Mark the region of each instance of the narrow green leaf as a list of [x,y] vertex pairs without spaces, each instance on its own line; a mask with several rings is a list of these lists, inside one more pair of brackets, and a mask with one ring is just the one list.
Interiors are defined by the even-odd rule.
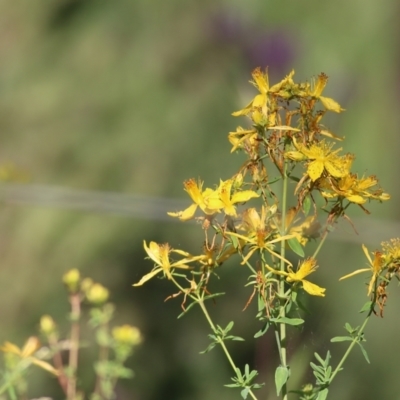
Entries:
[[323,373],[319,373],[315,371],[313,371],[314,376],[317,378],[317,382],[320,384],[324,383],[325,380],[324,375]]
[[310,365],[313,370],[321,372],[322,370],[323,372],[323,367],[315,364],[316,363],[310,362]]
[[240,245],[237,237],[233,236],[234,235],[229,235],[230,237],[230,239],[232,243],[232,245],[236,250],[239,249]]
[[230,336],[225,339],[229,339],[235,341],[245,341],[245,339],[237,336]]
[[319,390],[318,396],[316,400],[325,400],[327,398],[328,392],[328,388],[326,388],[324,389],[320,391]]
[[248,393],[249,395],[250,388],[245,388],[241,391],[241,395],[244,400],[247,399]]
[[370,361],[367,353],[364,347],[359,343],[358,343],[362,352],[362,353],[368,364],[370,364]]
[[238,380],[243,381],[243,377],[241,372],[239,368],[235,368],[235,370]]
[[269,323],[266,323],[262,329],[257,332],[254,336],[254,338],[257,338],[263,336],[267,331],[269,327]]
[[347,336],[338,336],[333,338],[332,337],[331,342],[337,342],[348,341],[352,341],[353,339],[351,337]]
[[177,319],[179,319],[185,315],[193,306],[197,304],[197,302],[193,302],[189,304],[182,313],[178,315]]
[[325,377],[328,381],[330,377],[332,372],[332,367],[330,366],[328,366],[327,370],[326,368]]
[[283,317],[279,318],[271,318],[270,321],[273,322],[278,323],[282,323],[294,326],[300,325],[304,323],[304,320],[300,318],[292,318]]
[[286,367],[279,365],[281,366],[278,366],[275,372],[275,383],[277,392],[277,396],[279,396],[282,388],[286,383],[289,377],[289,369]]
[[298,238],[292,238],[287,240],[289,246],[292,250],[294,252],[301,257],[304,257],[305,255],[304,251],[301,245],[297,239]]
[[199,354],[204,354],[210,351],[214,348],[216,344],[215,343],[211,343],[204,351],[200,351]]
[[321,365],[324,365],[325,361],[319,354],[315,352],[314,354],[315,358],[319,361]]
[[226,294],[223,292],[221,293],[217,293],[210,295],[205,296],[204,299],[205,300],[211,299],[215,297],[218,297]]
[[279,182],[281,179],[281,177],[277,177],[273,178],[270,182],[269,180],[268,185],[270,185],[274,183]]
[[365,303],[359,312],[362,313],[366,312],[370,310],[373,303],[370,301],[369,301]]
[[311,206],[311,200],[309,196],[307,196],[303,201],[302,208],[303,206],[303,211],[306,217],[307,216],[308,216]]
[[251,380],[255,378],[254,377],[258,375],[258,371],[254,370],[252,370],[248,376],[248,380],[251,381],[253,381]]
[[232,321],[230,321],[224,331],[226,332],[224,333],[227,333],[233,328],[234,324],[234,322]]
[[345,325],[345,329],[350,333],[352,333],[356,330],[352,328],[350,324],[346,322]]
[[329,366],[331,357],[329,350],[327,351],[326,360],[325,358],[323,366],[326,368]]

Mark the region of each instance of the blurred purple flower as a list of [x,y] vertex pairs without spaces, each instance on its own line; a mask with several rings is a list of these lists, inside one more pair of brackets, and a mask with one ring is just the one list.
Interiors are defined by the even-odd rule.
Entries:
[[294,40],[284,33],[276,31],[275,32],[265,33],[259,35],[252,40],[248,40],[243,49],[246,59],[251,69],[255,68],[259,66],[264,69],[268,66],[270,74],[280,74],[288,72],[293,66],[295,58],[294,45]]
[[287,72],[294,67],[296,55],[294,49],[297,48],[297,40],[287,32],[277,30],[273,31],[272,30],[256,31],[251,21],[246,21],[239,17],[230,13],[221,12],[211,17],[210,21],[209,30],[210,41],[220,46],[233,47],[239,50],[248,68],[253,69],[259,66],[263,69],[269,66],[269,72],[273,75],[277,73],[280,75]]

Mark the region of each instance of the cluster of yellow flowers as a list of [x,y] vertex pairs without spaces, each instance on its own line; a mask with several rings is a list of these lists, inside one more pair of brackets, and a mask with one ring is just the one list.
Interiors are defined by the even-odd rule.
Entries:
[[[322,96],[328,77],[322,73],[312,82],[294,83],[294,70],[277,84],[270,86],[268,75],[257,68],[252,73],[252,83],[259,92],[243,109],[233,112],[232,116],[248,116],[252,125],[247,128],[239,127],[227,136],[232,146],[231,151],[243,151],[248,157],[233,177],[220,183],[216,188],[203,188],[203,182],[190,179],[184,182],[184,188],[194,202],[183,211],[167,213],[184,221],[196,218],[202,220],[205,233],[203,254],[193,255],[185,251],[173,249],[167,244],[144,243],[145,250],[156,266],[134,286],[139,286],[161,272],[169,279],[173,279],[173,269],[193,270],[192,262],[200,266],[200,272],[208,274],[236,253],[242,257],[241,263],[248,265],[252,254],[259,252],[263,261],[264,273],[268,275],[284,277],[293,290],[299,286],[311,295],[324,296],[324,289],[304,279],[317,269],[317,261],[312,257],[305,258],[302,247],[311,239],[317,239],[321,234],[321,226],[317,218],[317,203],[313,192],[319,193],[328,216],[325,229],[343,215],[351,203],[357,204],[366,211],[363,204],[370,200],[387,201],[390,196],[377,186],[376,176],[360,177],[351,171],[354,154],[339,154],[343,150],[327,140],[342,140],[320,123],[327,111],[338,113],[344,111],[334,99]],[[293,191],[296,205],[288,208],[286,198],[284,203],[279,200],[272,189],[273,183],[284,180],[298,183]],[[281,247],[284,241],[294,252],[304,258],[295,272],[292,264],[281,251],[277,251],[275,247],[278,243]],[[245,209],[238,207],[257,197],[263,204],[259,210],[253,207]],[[272,164],[279,177],[271,179],[269,172]],[[177,261],[170,260],[171,252],[180,255],[181,259]],[[207,232],[211,226],[215,230],[211,241]],[[222,212],[224,217],[222,221],[217,219]],[[314,215],[308,215],[313,205]],[[196,217],[197,210],[201,211],[200,216]],[[285,268],[276,268],[283,263]]]
[[400,238],[392,239],[390,242],[382,242],[382,249],[372,252],[373,260],[370,255],[367,248],[363,245],[363,251],[368,261],[368,268],[359,269],[339,279],[342,280],[351,277],[360,273],[367,272],[371,273],[371,278],[368,287],[368,295],[372,297],[372,302],[378,304],[380,311],[380,315],[383,316],[383,308],[386,302],[388,295],[386,289],[394,275],[400,280]]

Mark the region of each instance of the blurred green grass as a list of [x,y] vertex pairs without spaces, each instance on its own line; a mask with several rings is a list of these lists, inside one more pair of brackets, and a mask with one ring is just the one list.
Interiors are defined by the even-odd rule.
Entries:
[[[252,93],[249,83],[251,69],[261,62],[270,66],[271,76],[278,80],[295,67],[297,79],[308,79],[322,71],[330,76],[327,93],[339,101],[348,112],[328,119],[328,127],[345,138],[344,149],[357,154],[356,167],[362,173],[376,173],[393,201],[369,208],[377,219],[399,220],[398,160],[399,52],[398,4],[393,0],[367,4],[362,1],[323,3],[313,0],[299,2],[221,1],[172,1],[161,3],[152,1],[38,0],[34,2],[1,2],[0,7],[0,129],[1,135],[0,161],[13,163],[30,174],[32,183],[163,197],[183,197],[182,180],[201,176],[209,186],[232,175],[243,158],[231,155],[226,133],[245,122],[229,115],[248,101]],[[221,383],[229,383],[229,368],[217,349],[204,357],[196,354],[207,346],[205,325],[196,311],[176,322],[180,301],[163,302],[171,290],[166,281],[154,281],[139,289],[130,287],[151,265],[143,260],[142,240],[170,241],[175,246],[194,251],[201,247],[201,234],[194,225],[38,207],[4,205],[0,213],[1,291],[2,311],[0,340],[22,341],[36,329],[41,314],[49,313],[62,318],[68,307],[61,288],[61,274],[70,268],[77,268],[108,286],[120,311],[120,321],[138,325],[144,332],[145,342],[131,364],[138,376],[131,382],[122,382],[120,399],[160,399],[170,392],[169,399],[238,398],[239,394],[223,388]],[[360,278],[338,284],[337,279],[346,272],[365,265],[360,245],[330,241],[324,250],[318,282],[328,288],[327,297],[309,304],[318,315],[298,338],[298,350],[309,356],[315,350],[327,351],[329,338],[340,333],[345,321],[354,322],[354,315],[366,298]],[[399,298],[392,287],[384,320],[375,319],[366,334],[372,365],[366,366],[360,354],[354,354],[333,389],[334,398],[390,398],[396,384],[393,354],[396,344],[397,318],[395,306]],[[220,275],[229,281],[237,298],[219,300],[213,312],[222,318],[221,326],[243,306],[251,293],[240,284],[239,273],[227,266]],[[270,349],[270,336],[251,347],[251,341],[234,349],[239,358],[265,371],[271,371],[269,360],[261,359],[258,350]],[[236,326],[240,334],[251,340],[254,322],[249,311],[241,314]],[[38,373],[33,395],[58,394]],[[364,217],[362,210],[355,210],[351,216]],[[383,239],[376,235],[376,246]]]

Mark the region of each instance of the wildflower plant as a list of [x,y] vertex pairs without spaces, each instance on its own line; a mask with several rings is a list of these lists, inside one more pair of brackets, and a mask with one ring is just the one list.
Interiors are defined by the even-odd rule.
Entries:
[[[332,342],[349,341],[349,347],[336,366],[331,364],[330,351],[324,358],[315,352],[316,361],[310,364],[316,380],[298,389],[289,389],[290,368],[287,354],[288,330],[304,325],[302,297],[309,296],[318,301],[326,295],[326,289],[317,284],[318,255],[327,237],[339,219],[344,218],[351,223],[348,213],[349,207],[357,207],[369,214],[366,205],[372,201],[384,202],[391,197],[379,187],[376,176],[361,176],[351,170],[355,155],[344,152],[338,144],[343,140],[324,126],[322,120],[327,112],[340,113],[344,110],[336,101],[323,95],[329,77],[322,73],[310,82],[295,83],[293,70],[278,84],[270,85],[268,74],[258,68],[253,71],[251,83],[259,93],[242,109],[234,112],[233,117],[247,117],[247,127],[239,127],[228,135],[232,152],[241,152],[246,158],[234,174],[214,187],[204,187],[204,181],[191,179],[184,182],[184,188],[193,202],[185,210],[168,212],[170,216],[185,221],[194,219],[201,222],[204,237],[202,254],[174,248],[170,245],[144,241],[144,249],[155,267],[133,286],[140,286],[155,276],[166,278],[179,290],[167,298],[182,296],[182,316],[196,305],[200,307],[211,329],[209,345],[206,352],[218,345],[222,348],[233,371],[232,381],[227,387],[240,388],[242,398],[257,399],[256,390],[264,384],[257,379],[258,372],[245,365],[243,369],[235,363],[229,351],[228,341],[242,339],[232,334],[234,322],[222,328],[211,319],[206,302],[224,293],[211,293],[210,284],[224,264],[232,258],[240,268],[247,268],[249,272],[247,286],[252,286],[253,290],[245,308],[255,299],[257,307],[256,316],[262,328],[253,337],[258,338],[270,330],[274,330],[280,363],[275,368],[276,393],[283,399],[294,396],[304,400],[326,399],[332,383],[355,344],[359,346],[368,362],[368,356],[363,346],[365,325],[372,314],[382,315],[387,298],[387,286],[393,277],[399,277],[400,261],[400,238],[384,244],[381,251],[370,252],[363,246],[369,266],[346,275],[344,279],[366,271],[370,276],[367,294],[370,299],[361,310],[367,314],[361,327],[354,328],[346,323],[347,336],[333,338]],[[311,241],[316,242],[311,252],[308,245]]]
[[[94,282],[89,278],[82,279],[80,273],[77,269],[72,269],[63,276],[63,281],[67,289],[71,311],[69,317],[71,326],[69,334],[62,339],[58,326],[51,316],[43,315],[40,321],[40,332],[42,336],[43,345],[37,336],[31,336],[21,348],[14,344],[6,341],[0,348],[4,354],[5,368],[0,381],[0,393],[1,399],[27,399],[28,387],[28,373],[31,366],[36,366],[52,374],[57,380],[66,400],[78,400],[86,398],[93,400],[115,400],[115,387],[118,380],[133,377],[133,372],[124,366],[125,362],[142,340],[140,331],[134,326],[126,325],[111,327],[110,323],[115,313],[115,308],[109,301],[109,291],[103,285]],[[78,365],[80,349],[89,345],[81,339],[81,329],[85,318],[87,323],[93,329],[94,343],[98,349],[98,359],[93,363],[96,377],[92,392],[85,394],[79,387]],[[89,317],[82,311],[85,304],[89,305]]]

